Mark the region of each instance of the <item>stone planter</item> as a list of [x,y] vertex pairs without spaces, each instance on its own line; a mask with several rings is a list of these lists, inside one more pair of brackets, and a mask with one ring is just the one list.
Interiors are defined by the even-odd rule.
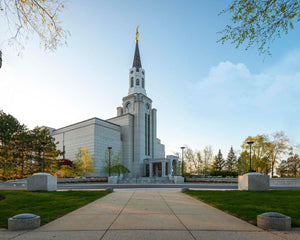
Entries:
[[291,228],[291,218],[282,214],[274,212],[267,212],[269,213],[264,213],[260,215],[257,216],[257,226],[262,228],[265,229],[284,230],[290,230]]
[[8,219],[8,230],[13,231],[19,230],[23,230],[34,229],[40,227],[40,223],[41,221],[40,216],[28,213],[23,213],[25,214],[20,214]]

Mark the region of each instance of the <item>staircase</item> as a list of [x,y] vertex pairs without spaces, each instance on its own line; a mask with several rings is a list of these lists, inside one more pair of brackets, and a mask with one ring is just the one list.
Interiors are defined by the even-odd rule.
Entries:
[[162,184],[173,183],[173,181],[168,178],[170,177],[151,177],[153,178],[147,177],[139,177],[137,178],[125,178],[121,180],[118,181],[119,184]]

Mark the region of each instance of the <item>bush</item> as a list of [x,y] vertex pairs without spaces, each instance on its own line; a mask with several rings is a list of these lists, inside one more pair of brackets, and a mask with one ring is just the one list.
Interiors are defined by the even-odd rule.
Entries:
[[238,176],[238,172],[226,171],[211,171],[210,174],[211,176],[215,176],[228,177],[236,177]]

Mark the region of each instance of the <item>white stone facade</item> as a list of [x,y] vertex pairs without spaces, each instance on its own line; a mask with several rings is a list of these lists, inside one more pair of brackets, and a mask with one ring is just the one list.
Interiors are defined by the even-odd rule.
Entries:
[[91,119],[58,129],[51,129],[51,134],[59,143],[57,148],[65,152],[65,158],[75,160],[79,147],[87,147],[90,154],[94,156],[95,162],[95,176],[107,176],[103,169],[105,158],[105,153],[108,147],[112,147],[112,152],[114,155],[119,154],[121,163],[130,170],[129,177],[155,177],[153,176],[164,177],[174,174],[174,166],[178,161],[178,157],[174,156],[169,156],[165,159],[165,147],[157,137],[157,110],[152,107],[152,100],[146,95],[145,84],[145,71],[141,66],[138,46],[138,42],[136,45],[133,67],[129,70],[129,86],[128,95],[123,98],[122,107],[117,107],[117,116],[106,120],[102,120],[98,118]]

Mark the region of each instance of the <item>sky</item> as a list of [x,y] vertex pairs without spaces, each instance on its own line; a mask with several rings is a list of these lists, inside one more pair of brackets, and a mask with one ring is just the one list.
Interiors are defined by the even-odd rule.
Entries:
[[216,42],[222,36],[217,33],[230,23],[228,15],[217,16],[231,2],[222,0],[204,1],[193,0],[185,1],[173,0],[135,1],[131,0],[125,1],[121,0],[107,1],[92,0],[88,1],[68,1],[62,15],[63,27],[70,31],[71,35],[68,39],[68,45],[60,48],[53,52],[44,51],[39,44],[39,40],[35,35],[25,43],[25,48],[19,57],[16,47],[7,45],[5,41],[7,30],[4,19],[0,17],[0,47],[3,52],[3,65],[0,71],[0,109],[12,115],[30,128],[37,126],[46,126],[58,128],[94,117],[106,119],[116,116],[116,108],[122,104],[122,98],[128,94],[128,76],[133,60],[135,44],[135,30],[138,24],[140,33],[139,44],[142,65],[145,70],[146,93],[153,101],[153,106],[158,110],[157,135],[166,147],[166,154],[173,154],[180,151],[180,146],[187,145],[194,149],[202,149],[207,145],[211,145],[216,153],[220,148],[226,157],[231,145],[237,152],[246,137],[261,134],[271,134],[277,131],[284,131],[290,139],[292,144],[300,143],[300,24],[295,22],[295,29],[275,41],[271,46],[272,56],[260,56],[256,48],[252,48],[246,51],[242,48],[237,49],[229,43],[223,45]]

